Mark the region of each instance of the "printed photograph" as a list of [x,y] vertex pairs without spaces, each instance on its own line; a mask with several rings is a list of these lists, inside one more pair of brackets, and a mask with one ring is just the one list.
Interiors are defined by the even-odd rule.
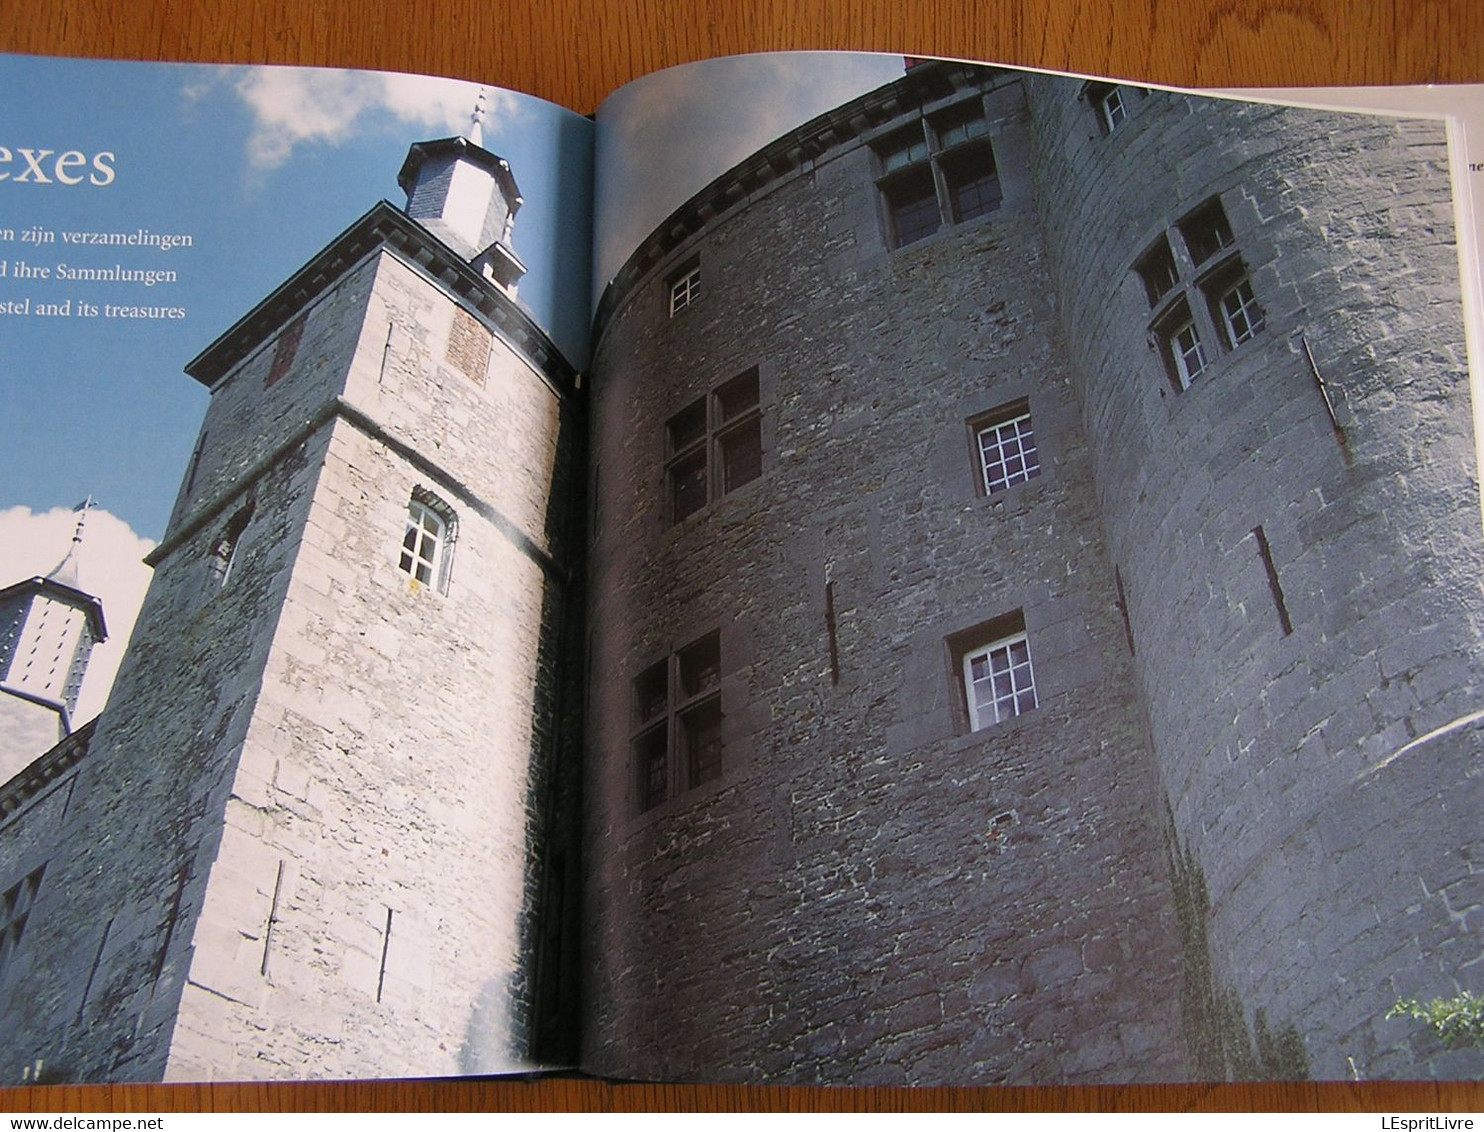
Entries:
[[[1436,120],[1328,113],[952,63],[906,60],[884,85],[831,108],[738,161],[655,225],[605,285],[594,338],[589,786],[587,1066],[619,1077],[867,1085],[1477,1077],[1479,917],[1480,503],[1445,123]],[[644,138],[650,102],[714,118],[708,63],[628,88],[616,122],[600,115],[600,169],[605,137]],[[672,163],[685,163],[685,122],[666,121]],[[1452,1010],[1465,1022],[1440,1034],[1427,1017]]]
[[852,1085],[1002,1085],[1245,1080],[1475,1078],[1484,1072],[1479,949],[1484,528],[1448,123],[1439,117],[1343,113],[903,56],[785,55],[719,60],[660,73],[619,90],[592,121],[493,87],[381,74],[0,59],[25,98],[15,144],[0,147],[0,314],[7,336],[0,552],[0,1074],[9,1083],[341,1079],[572,1071],[635,1080]]

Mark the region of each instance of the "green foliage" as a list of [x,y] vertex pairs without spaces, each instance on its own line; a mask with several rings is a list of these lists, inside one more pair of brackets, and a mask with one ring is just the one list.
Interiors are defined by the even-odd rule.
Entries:
[[1293,1025],[1272,1026],[1261,1007],[1256,1010],[1252,1030],[1248,1027],[1246,1007],[1233,986],[1218,979],[1213,970],[1206,926],[1211,904],[1203,870],[1193,851],[1181,845],[1174,828],[1174,818],[1166,803],[1170,869],[1183,953],[1180,1004],[1183,1028],[1196,1076],[1203,1080],[1307,1080],[1311,1072],[1303,1038]]
[[1452,1048],[1484,1047],[1484,997],[1465,991],[1451,999],[1439,998],[1424,1002],[1414,999],[1398,1000],[1386,1014],[1386,1018],[1409,1017],[1423,1021],[1431,1026],[1445,1047]]

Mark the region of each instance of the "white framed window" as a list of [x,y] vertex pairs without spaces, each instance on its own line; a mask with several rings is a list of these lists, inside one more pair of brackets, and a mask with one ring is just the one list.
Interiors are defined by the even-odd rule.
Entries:
[[409,507],[400,562],[400,569],[422,585],[432,586],[441,561],[445,527],[443,520],[427,506],[414,501]]
[[1252,339],[1264,326],[1263,312],[1256,301],[1249,278],[1244,277],[1219,297],[1218,304],[1229,343],[1234,347]]
[[1023,631],[965,652],[962,658],[962,675],[971,731],[977,731],[1035,709],[1038,705],[1028,635]]
[[456,514],[437,496],[422,487],[414,489],[405,520],[404,533],[398,560],[399,569],[417,585],[446,594],[450,570],[452,548],[457,528]]
[[1169,334],[1169,348],[1181,390],[1186,389],[1205,371],[1207,364],[1205,353],[1193,320],[1186,320]]
[[1146,88],[1093,81],[1084,85],[1083,96],[1091,108],[1099,129],[1103,136],[1111,135],[1126,121],[1138,101],[1148,96],[1149,92]]
[[1106,133],[1112,133],[1127,118],[1127,110],[1121,90],[1116,86],[1109,86],[1094,99],[1094,105]]
[[701,282],[701,269],[698,262],[690,265],[679,274],[671,279],[670,288],[669,311],[672,318],[699,299]]
[[1000,408],[971,421],[980,476],[980,488],[984,494],[993,495],[1039,475],[1041,467],[1030,411],[1025,400]]

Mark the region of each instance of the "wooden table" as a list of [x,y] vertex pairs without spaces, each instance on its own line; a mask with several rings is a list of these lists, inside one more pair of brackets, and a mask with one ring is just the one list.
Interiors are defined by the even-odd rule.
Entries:
[[[1382,84],[1484,82],[1484,4],[1477,0],[1191,0],[1156,4],[1153,0],[719,0],[708,4],[669,4],[654,0],[502,0],[367,0],[356,6],[325,0],[4,0],[0,5],[0,50],[142,59],[328,65],[431,73],[498,83],[590,113],[615,86],[654,69],[718,55],[785,49],[846,49],[954,56],[1191,86]],[[555,1109],[860,1111],[871,1110],[1199,1110],[1484,1111],[1484,1084],[1305,1083],[990,1089],[822,1089],[636,1085],[550,1079],[538,1081],[399,1081],[344,1084],[54,1087],[0,1090],[0,1109],[49,1113],[83,1110],[445,1110],[538,1111]]]

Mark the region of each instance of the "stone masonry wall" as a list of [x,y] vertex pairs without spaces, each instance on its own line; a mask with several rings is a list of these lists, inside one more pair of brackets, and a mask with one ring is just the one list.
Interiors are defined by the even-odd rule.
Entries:
[[[1095,451],[1096,479],[1111,555],[1125,582],[1139,675],[1178,840],[1203,872],[1210,908],[1200,909],[1217,981],[1234,993],[1243,1019],[1291,1031],[1316,1076],[1476,1076],[1479,1058],[1410,1044],[1411,1023],[1382,1020],[1397,996],[1456,994],[1480,956],[1474,925],[1484,894],[1466,862],[1478,857],[1480,791],[1471,730],[1410,747],[1408,743],[1480,708],[1481,567],[1484,552],[1442,124],[1311,112],[1123,90],[1131,115],[1106,137],[1075,83],[1033,79],[1034,170],[1079,397]],[[1180,393],[1158,357],[1148,295],[1132,267],[1163,232],[1179,247],[1178,221],[1219,198],[1265,323],[1252,340],[1233,347],[1207,335],[1209,369]],[[1335,416],[1328,414],[1315,371],[1326,381]]]
[[[522,949],[529,941],[527,874],[537,828],[532,770],[542,765],[553,743],[553,638],[560,620],[560,592],[542,562],[564,522],[551,508],[571,430],[555,395],[528,366],[483,331],[483,352],[449,342],[461,315],[440,290],[390,256],[380,261],[346,386],[346,398],[396,439],[447,471],[445,483],[345,421],[336,424],[251,732],[236,775],[227,831],[197,932],[198,948],[167,1075],[173,1078],[413,1075],[507,1071],[525,1065],[530,992]],[[435,492],[459,514],[446,595],[410,581],[396,566],[408,501],[416,485]]]
[[[553,643],[563,615],[549,550],[560,547],[564,493],[574,423],[546,382],[486,331],[484,359],[472,373],[447,364],[455,305],[433,284],[387,254],[365,260],[217,386],[132,649],[84,773],[22,953],[20,977],[0,988],[5,1072],[12,1080],[41,1063],[59,1079],[215,1079],[487,1072],[523,1063],[529,978],[516,958],[530,926],[534,777],[552,743]],[[447,595],[416,584],[396,567],[413,487],[436,492],[459,516]],[[222,541],[245,515],[225,586]],[[339,396],[351,407],[337,417],[321,412]],[[469,341],[453,354],[468,366]]]
[[[1150,751],[1092,488],[1092,460],[1060,342],[1030,181],[1027,124],[1019,82],[987,80],[985,102],[1005,197],[998,211],[895,252],[886,247],[868,147],[835,149],[716,220],[652,271],[618,309],[599,346],[594,391],[598,536],[593,550],[589,847],[591,1003],[587,1065],[600,1071],[665,1078],[882,1084],[1172,1079],[1185,1075],[1178,1017],[1178,935]],[[634,677],[710,630],[720,630],[723,774],[641,814],[633,752]],[[666,516],[665,422],[689,403],[754,365],[760,372],[764,474],[674,526]],[[1041,700],[1028,715],[970,734],[950,638],[1018,610],[1025,620]],[[970,419],[1027,397],[1044,465],[1040,477],[991,497],[976,490]],[[702,298],[670,319],[667,277],[699,255]]]

